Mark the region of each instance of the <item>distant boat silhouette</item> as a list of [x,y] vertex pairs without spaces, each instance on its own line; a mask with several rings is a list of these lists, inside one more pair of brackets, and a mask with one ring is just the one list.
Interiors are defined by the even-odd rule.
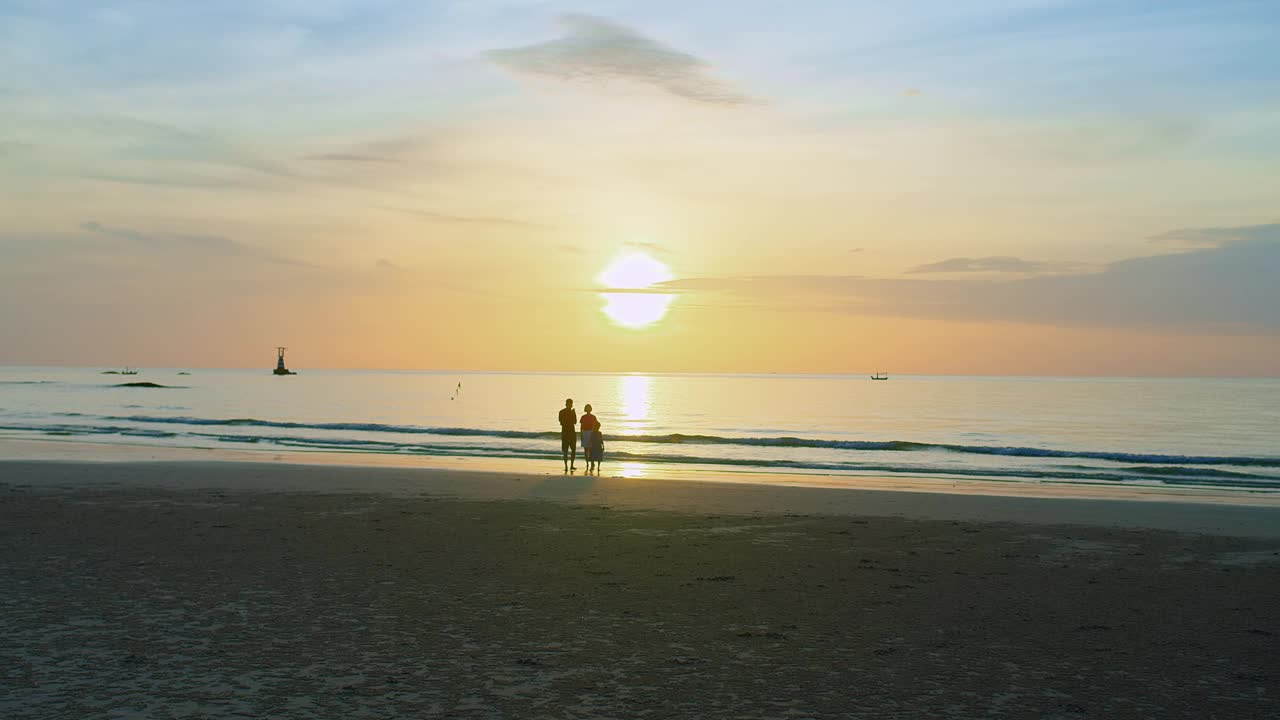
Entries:
[[870,379],[875,380],[888,380],[888,375],[882,372],[878,372],[870,376]]
[[137,375],[138,371],[127,366],[122,370],[114,370],[104,371],[100,374],[121,375]]
[[277,365],[272,374],[279,376],[286,375],[296,375],[297,373],[289,370],[285,367],[284,360],[284,355],[285,347],[278,347],[278,360]]

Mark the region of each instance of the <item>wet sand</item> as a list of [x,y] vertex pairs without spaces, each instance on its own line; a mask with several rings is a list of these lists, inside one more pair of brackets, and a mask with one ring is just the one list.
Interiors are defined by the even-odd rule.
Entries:
[[1259,718],[1280,716],[1275,654],[1280,642],[1280,530],[1276,508],[992,497],[403,470],[196,463],[0,463],[0,717],[868,718]]

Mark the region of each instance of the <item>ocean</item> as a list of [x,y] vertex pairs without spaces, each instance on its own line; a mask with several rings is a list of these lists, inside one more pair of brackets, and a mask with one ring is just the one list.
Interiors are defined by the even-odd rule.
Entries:
[[[267,370],[146,369],[129,376],[102,374],[102,368],[0,367],[0,437],[141,446],[339,453],[355,464],[372,455],[431,465],[433,458],[499,458],[543,471],[560,471],[560,445],[556,414],[571,397],[578,411],[592,403],[606,439],[605,474],[652,477],[666,471],[732,473],[740,476],[823,475],[825,482],[857,486],[861,477],[899,477],[944,483],[961,478],[1026,483],[1199,487],[1235,493],[1280,493],[1280,379],[1088,378],[897,376],[878,383],[865,375],[596,374],[306,370],[295,376],[275,377]],[[163,387],[121,387],[138,381]]]

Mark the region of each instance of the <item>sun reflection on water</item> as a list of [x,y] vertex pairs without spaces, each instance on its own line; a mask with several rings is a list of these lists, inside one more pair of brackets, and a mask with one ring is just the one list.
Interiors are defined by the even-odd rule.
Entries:
[[643,375],[629,375],[618,379],[618,407],[622,415],[618,430],[621,435],[635,435],[643,433],[649,424],[649,411],[651,399],[651,378]]
[[645,463],[635,462],[623,462],[618,464],[616,474],[621,477],[626,478],[641,478],[646,476],[647,466]]

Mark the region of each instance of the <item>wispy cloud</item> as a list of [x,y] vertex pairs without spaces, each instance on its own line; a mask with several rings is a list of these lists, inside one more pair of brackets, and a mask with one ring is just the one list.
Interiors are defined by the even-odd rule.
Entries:
[[629,82],[653,87],[692,102],[727,106],[739,106],[760,102],[712,75],[708,63],[692,55],[670,48],[627,27],[588,15],[569,15],[560,19],[566,33],[558,39],[528,46],[490,51],[488,55],[494,62],[516,73],[539,75],[566,81],[592,83]]
[[1074,165],[1139,160],[1162,156],[1192,143],[1203,130],[1195,121],[1186,117],[1120,118],[1053,126],[1027,127],[995,135],[980,135],[979,140],[990,149],[1009,157],[1038,161],[1047,160]]
[[429,159],[437,145],[447,144],[448,140],[423,134],[400,135],[363,142],[342,152],[333,153],[333,157],[341,157],[345,156],[379,158],[394,162],[413,160],[421,162],[424,158]]
[[308,156],[304,159],[316,161],[344,163],[385,163],[396,162],[393,158],[349,153],[326,153],[324,154],[316,154]]
[[523,228],[528,229],[546,229],[545,225],[525,220],[496,216],[474,216],[458,215],[427,210],[389,206],[384,206],[380,209],[411,215],[431,222],[461,224],[482,225],[492,225]]
[[279,256],[267,250],[247,245],[223,236],[179,233],[152,233],[129,228],[105,225],[91,220],[81,223],[80,229],[100,237],[125,241],[130,244],[145,247],[152,251],[193,251],[208,255],[249,258],[298,267],[316,267],[307,263]]
[[77,175],[86,179],[142,185],[172,186],[198,188],[233,188],[250,185],[284,184],[308,179],[287,164],[273,159],[270,154],[240,142],[233,142],[217,134],[125,115],[102,114],[61,118],[54,121],[55,128],[73,134],[82,134],[91,139],[84,156],[92,159]]
[[68,118],[63,121],[73,127],[78,127],[90,132],[142,141],[165,140],[187,142],[205,142],[211,140],[210,136],[166,123],[125,115],[115,115],[101,114],[96,115]]
[[910,274],[945,273],[1017,273],[1030,274],[1073,271],[1079,268],[1077,264],[1033,261],[1011,256],[989,256],[977,258],[958,257],[919,266],[907,271]]
[[1228,244],[1258,238],[1274,237],[1280,234],[1280,224],[1268,224],[1255,226],[1234,227],[1184,228],[1173,230],[1148,237],[1150,243],[1182,245],[1192,247],[1218,247]]
[[0,141],[0,157],[7,156],[12,156],[32,149],[36,146],[32,143],[16,141]]
[[100,182],[192,190],[233,191],[243,190],[289,192],[329,188],[345,188],[397,198],[418,197],[402,186],[425,168],[442,172],[441,163],[429,153],[433,144],[424,137],[394,137],[307,153],[289,153],[276,144],[246,141],[221,135],[128,116],[102,115],[70,118],[65,126],[95,140],[84,156],[92,159],[76,172],[77,177]]
[[642,241],[627,241],[623,243],[625,246],[642,250],[657,254],[666,254],[669,252],[667,248],[659,243]]
[[186,174],[164,171],[129,173],[119,173],[90,171],[81,173],[79,177],[92,181],[116,184],[197,190],[265,190],[276,186],[263,178],[253,179],[234,177]]
[[81,223],[80,229],[96,234],[112,238],[122,239],[134,243],[156,247],[170,246],[176,244],[230,253],[242,253],[247,251],[246,247],[227,238],[218,236],[177,234],[169,235],[151,234],[128,228],[108,226],[93,220]]
[[768,276],[683,279],[664,284],[662,288],[722,296],[726,304],[771,302],[776,309],[821,307],[828,312],[969,321],[1016,322],[1057,326],[1159,328],[1163,330],[1228,334],[1280,332],[1280,283],[1275,282],[1274,269],[1280,266],[1280,224],[1235,228],[1208,228],[1222,234],[1231,229],[1238,238],[1215,247],[1113,262],[1093,272],[998,279],[882,279],[851,276]]

